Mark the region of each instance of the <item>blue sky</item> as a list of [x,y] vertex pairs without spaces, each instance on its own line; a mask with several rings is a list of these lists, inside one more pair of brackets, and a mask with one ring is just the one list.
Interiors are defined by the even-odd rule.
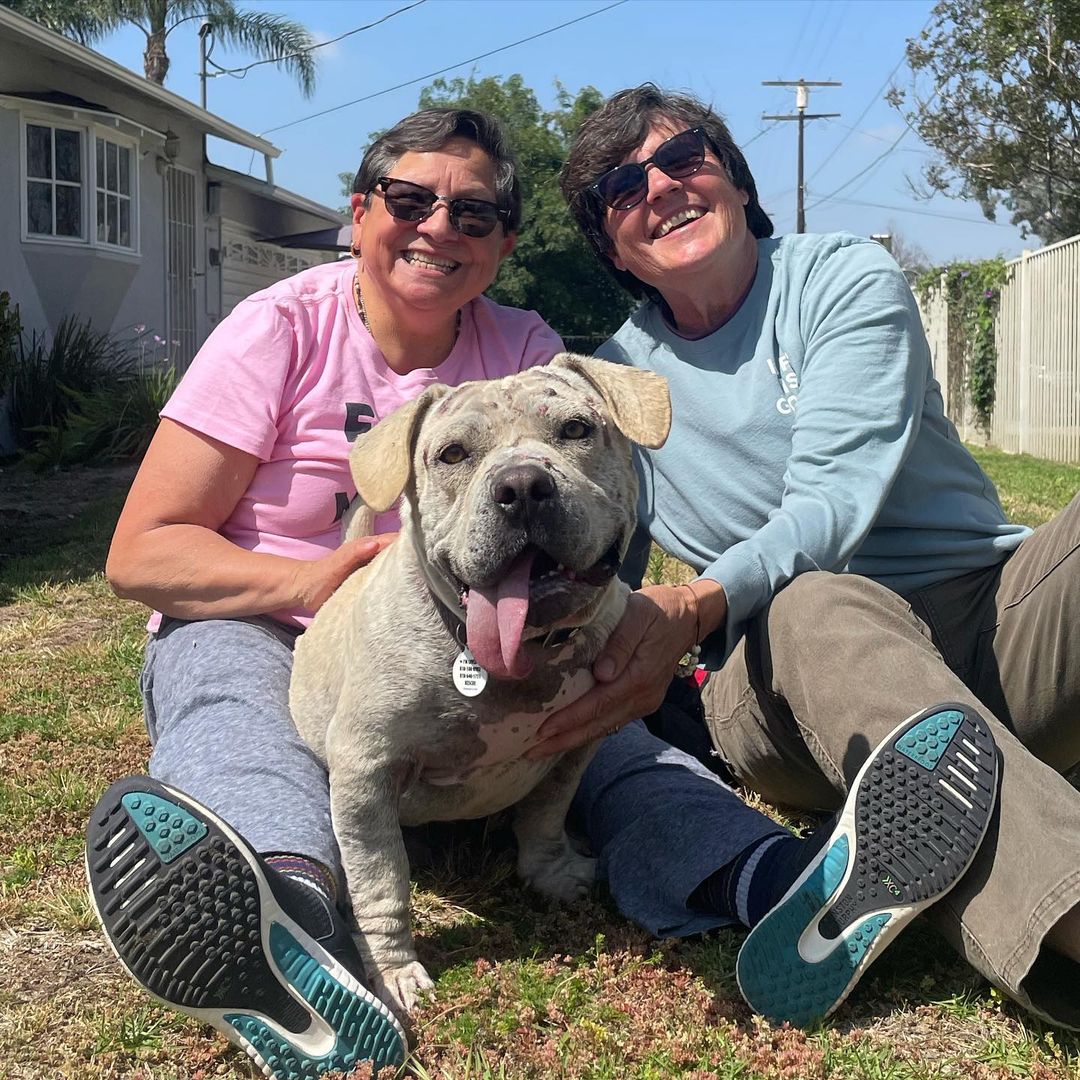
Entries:
[[[239,5],[301,20],[322,42],[400,11],[380,24],[319,49],[318,89],[306,100],[289,77],[270,65],[256,67],[243,78],[217,77],[208,83],[208,108],[251,132],[264,135],[284,151],[273,167],[277,183],[332,207],[342,203],[338,173],[355,170],[370,132],[386,127],[415,108],[427,75],[448,67],[444,77],[521,75],[544,105],[553,105],[556,80],[573,92],[590,84],[607,93],[648,80],[673,88],[689,89],[721,111],[746,153],[764,204],[782,233],[795,228],[796,123],[764,123],[761,115],[794,113],[794,91],[760,84],[765,80],[837,80],[844,85],[812,91],[808,112],[840,112],[840,117],[806,124],[807,229],[811,231],[895,232],[938,262],[1020,253],[1039,244],[1010,226],[985,222],[976,205],[938,196],[928,202],[915,199],[908,178],[916,182],[931,153],[882,97],[890,80],[907,87],[911,76],[902,60],[906,40],[924,28],[933,5],[925,0],[551,0],[426,0],[406,10],[413,0],[238,0]],[[168,89],[198,102],[198,37],[190,23],[170,35]],[[113,59],[141,72],[142,34],[133,29],[115,33],[95,47]],[[259,174],[262,162],[215,146],[210,153],[222,164]],[[217,45],[212,58],[225,67],[239,67],[253,58]],[[575,19],[581,21],[520,44],[514,43]]]

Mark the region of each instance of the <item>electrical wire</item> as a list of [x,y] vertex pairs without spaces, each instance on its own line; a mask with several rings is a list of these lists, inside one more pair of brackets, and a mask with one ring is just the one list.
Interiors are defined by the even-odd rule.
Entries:
[[396,16],[423,4],[427,0],[415,0],[415,2],[400,8],[375,21],[348,31],[334,38],[281,56],[259,60],[242,67],[227,69],[215,63],[214,66],[219,69],[208,77],[214,78],[223,75],[229,75],[241,79],[252,69],[264,64],[277,63],[336,43],[357,33],[368,30],[381,24]]
[[[814,171],[808,178],[808,182],[818,175],[821,171],[855,132],[872,107],[879,101],[882,93],[890,84],[893,78],[907,57],[906,48],[899,60],[880,87],[873,94],[867,104],[852,125],[850,130],[819,164]],[[920,36],[930,24],[931,19],[929,17],[920,32]]]
[[825,40],[818,57],[814,58],[808,55],[806,68],[812,70],[819,70],[824,67],[843,22],[851,0],[844,0],[837,11],[830,10],[830,16],[828,20],[832,27],[831,33]]
[[833,201],[841,204],[887,210],[901,213],[946,219],[974,225],[988,225],[1001,228],[1015,228],[1009,223],[993,221],[985,218],[975,219],[952,214],[943,213],[939,211],[931,211],[846,198],[838,198]]
[[616,0],[603,7],[521,39],[444,67],[438,70],[361,97],[264,130],[259,137],[315,119],[418,83],[424,82],[445,73],[540,38],[623,5],[629,0]]
[[787,58],[784,63],[779,67],[777,71],[786,71],[790,69],[796,56],[806,51],[802,49],[802,43],[818,0],[809,0],[809,3],[804,3],[804,17],[800,28],[794,40]]
[[[871,139],[880,143],[884,143],[888,142],[888,138],[865,129],[860,130],[849,125],[843,124],[834,119],[829,121],[829,126],[837,126],[849,131],[853,134],[857,133],[868,139]],[[934,152],[927,147],[918,148],[912,147],[910,148],[905,148],[900,152],[928,155]]]
[[892,154],[899,144],[912,130],[906,126],[898,138],[880,155],[868,165],[831,192],[806,207],[806,210],[811,210],[831,200],[857,180],[875,168],[891,154]]
[[779,125],[775,121],[767,126],[762,128],[749,139],[744,142],[738,143],[740,150],[745,150],[745,148],[751,145],[759,139],[773,130]]

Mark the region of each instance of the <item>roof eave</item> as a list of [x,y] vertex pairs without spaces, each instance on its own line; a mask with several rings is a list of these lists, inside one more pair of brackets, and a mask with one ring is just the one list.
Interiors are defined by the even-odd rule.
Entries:
[[341,216],[331,208],[290,191],[255,177],[249,176],[208,162],[204,168],[208,181],[233,185],[258,196],[307,213],[327,221],[331,224],[343,224]]
[[230,123],[101,55],[0,5],[0,25],[7,35],[19,36],[56,55],[58,59],[68,63],[76,62],[138,94],[182,114],[209,134],[222,138],[272,158],[280,156],[281,151],[270,142]]

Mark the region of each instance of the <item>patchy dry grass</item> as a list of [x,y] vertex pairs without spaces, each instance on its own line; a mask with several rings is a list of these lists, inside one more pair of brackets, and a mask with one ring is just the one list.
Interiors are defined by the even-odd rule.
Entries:
[[[928,930],[916,926],[887,952],[828,1026],[809,1032],[773,1028],[750,1015],[737,994],[732,971],[742,932],[724,931],[693,941],[655,941],[619,917],[603,895],[570,909],[552,907],[517,883],[504,831],[465,834],[417,874],[413,904],[420,955],[437,980],[437,994],[417,1016],[417,1048],[407,1071],[421,1080],[605,1080],[720,1077],[735,1080],[1013,1078],[1080,1080],[1080,1044],[1074,1037],[1037,1026],[983,983]],[[256,1075],[246,1059],[210,1030],[156,1005],[124,977],[96,928],[84,891],[81,832],[99,792],[115,777],[144,769],[148,752],[136,688],[145,613],[112,597],[99,572],[126,475],[87,469],[43,479],[0,471],[0,519],[5,521],[0,582],[0,1074],[7,1080],[61,1077],[77,1080],[249,1080]],[[1002,484],[1006,505],[1034,508],[1029,520],[1049,513],[1080,485],[1080,471],[1054,470],[1054,479],[1035,479],[1024,462],[1024,500]],[[654,572],[670,581],[684,572],[658,555]]]

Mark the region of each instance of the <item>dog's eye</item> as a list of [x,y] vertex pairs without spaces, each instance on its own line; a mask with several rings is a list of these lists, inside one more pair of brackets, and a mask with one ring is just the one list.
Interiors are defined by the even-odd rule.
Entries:
[[461,464],[469,455],[465,448],[459,444],[450,444],[442,450],[438,457],[441,462],[450,465]]
[[592,434],[592,426],[580,419],[575,418],[567,421],[563,424],[560,434],[563,439],[578,440],[584,439]]

